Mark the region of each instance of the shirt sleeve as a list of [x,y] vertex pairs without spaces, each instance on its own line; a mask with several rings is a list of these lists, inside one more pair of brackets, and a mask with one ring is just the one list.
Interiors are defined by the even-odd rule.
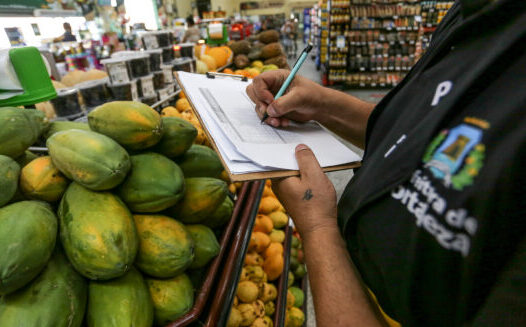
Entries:
[[501,274],[495,285],[488,296],[485,302],[481,307],[472,320],[467,326],[480,327],[488,327],[507,326],[511,327],[518,326],[526,326],[526,237],[524,237],[518,246],[516,251],[508,264]]

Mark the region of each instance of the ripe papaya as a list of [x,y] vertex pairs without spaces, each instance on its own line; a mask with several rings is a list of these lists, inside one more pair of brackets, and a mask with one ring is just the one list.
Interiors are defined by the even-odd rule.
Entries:
[[194,288],[188,276],[183,273],[173,278],[160,280],[158,279],[146,278],[146,280],[154,306],[154,317],[155,325],[162,326],[166,325],[182,316],[192,308],[194,300]]
[[161,139],[163,130],[161,116],[153,109],[149,106],[140,102],[126,101],[112,101],[97,107],[88,114],[88,120],[89,126],[92,130],[108,136],[115,140],[127,149],[136,150],[144,149],[153,146]]
[[173,216],[185,223],[199,223],[205,220],[214,213],[224,200],[227,195],[227,184],[223,181],[218,179],[206,177],[199,177],[197,178],[186,178],[185,181],[186,191],[184,196],[170,211]]
[[139,249],[136,261],[136,264],[139,269],[148,275],[159,278],[171,278],[181,273],[191,264],[194,257],[194,243],[192,238],[185,226],[176,220],[165,216],[155,215],[134,215],[135,222],[139,238]]
[[98,280],[106,280],[124,275],[132,266],[137,252],[138,244],[138,239],[132,215],[122,201],[114,194],[107,192],[93,192],[73,181],[66,191],[61,201],[58,211],[60,226],[60,238],[65,251],[68,258],[78,272],[88,278]]
[[163,125],[163,135],[160,141],[156,144],[152,150],[153,151],[160,153],[170,158],[177,157],[182,155],[187,152],[192,145],[197,135],[197,129],[190,123],[184,119],[176,117],[162,117]]
[[32,152],[28,150],[26,150],[23,154],[16,158],[15,161],[19,164],[20,168],[22,168],[30,162],[35,159],[39,157],[38,156]]
[[177,160],[177,161],[183,172],[186,178],[195,177],[207,177],[220,178],[223,168],[221,161],[215,151],[206,146],[194,144],[189,149],[181,158]]
[[43,156],[32,161],[23,168],[22,167],[20,178],[20,188],[24,196],[36,200],[40,200],[50,202],[54,202],[60,200],[67,187],[69,182],[65,177],[52,163],[51,157],[47,156]]
[[90,131],[72,129],[56,133],[48,139],[46,143],[54,165],[67,177],[92,190],[108,190],[118,185],[123,181],[131,166],[130,158],[126,150],[110,138],[104,135]]
[[44,130],[48,128],[49,124],[43,112],[37,110],[27,109],[23,109],[11,107],[0,108],[0,154],[15,158],[23,154],[29,146],[35,142]]
[[72,129],[76,129],[85,130],[89,131],[90,129],[88,124],[83,122],[63,121],[54,121],[49,124],[49,129],[45,132],[44,137],[46,139],[50,137],[54,134],[58,132]]
[[41,274],[26,287],[0,298],[0,326],[28,326],[51,327],[81,327],[85,311],[87,299],[87,282],[81,275],[77,273],[67,260],[62,251],[57,249]]
[[153,304],[145,281],[139,271],[132,267],[130,271],[123,276],[109,281],[90,281],[89,283],[87,320],[87,327],[121,327],[125,326],[144,327],[151,327],[153,322]]
[[45,266],[52,254],[55,244],[57,233],[57,219],[50,206],[44,202],[34,201],[22,201],[0,208],[0,254],[0,295],[8,294],[24,286],[40,273]]
[[183,173],[179,167],[171,160],[160,154],[151,152],[131,156],[132,167],[131,172],[122,184],[118,187],[118,194],[121,198],[133,212],[158,212],[168,208],[176,204],[184,196],[184,178]]
[[9,202],[14,195],[17,189],[20,172],[20,168],[18,164],[14,160],[9,157],[4,155],[0,155],[0,207],[4,206],[5,204]]
[[201,223],[211,228],[217,228],[222,226],[226,224],[230,220],[232,216],[233,208],[234,204],[232,200],[229,196],[226,196],[222,204],[209,216]]
[[214,233],[209,227],[199,224],[194,225],[185,225],[192,238],[194,242],[194,259],[190,267],[192,269],[202,268],[208,264],[208,262],[218,255],[220,248],[220,246]]

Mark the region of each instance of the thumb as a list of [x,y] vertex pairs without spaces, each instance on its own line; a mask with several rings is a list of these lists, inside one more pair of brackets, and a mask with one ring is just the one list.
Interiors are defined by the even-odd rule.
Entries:
[[267,112],[270,117],[280,117],[284,115],[293,110],[296,106],[295,102],[297,101],[297,96],[296,91],[292,90],[284,95],[277,99],[271,102],[267,108]]
[[304,144],[300,144],[296,147],[295,152],[296,158],[300,172],[301,179],[314,177],[319,175],[323,175],[323,172],[314,154],[310,148]]

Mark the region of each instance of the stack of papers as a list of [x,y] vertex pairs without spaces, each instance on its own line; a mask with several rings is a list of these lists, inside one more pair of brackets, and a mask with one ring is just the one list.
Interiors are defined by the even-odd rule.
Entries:
[[321,166],[333,170],[352,168],[359,165],[360,157],[315,122],[300,124],[293,123],[287,128],[275,128],[261,123],[255,111],[255,106],[246,93],[246,88],[250,82],[224,77],[209,78],[205,75],[182,72],[177,72],[179,83],[220,156],[233,181],[239,181],[297,175],[298,166],[295,157],[295,147],[302,143],[308,145],[314,152]]

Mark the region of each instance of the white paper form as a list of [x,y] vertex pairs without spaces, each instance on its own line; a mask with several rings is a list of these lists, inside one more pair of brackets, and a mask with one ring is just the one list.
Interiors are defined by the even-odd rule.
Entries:
[[296,145],[302,143],[307,144],[314,152],[322,167],[334,166],[359,161],[360,157],[340,142],[333,136],[316,123],[294,124],[286,128],[277,129],[261,123],[255,111],[255,107],[246,94],[245,90],[248,83],[230,79],[209,79],[203,75],[184,73],[179,72],[179,77],[187,93],[220,151],[225,154],[229,160],[241,163],[248,158],[254,166],[245,168],[252,169],[258,167],[263,171],[278,169],[298,169],[294,153]]

